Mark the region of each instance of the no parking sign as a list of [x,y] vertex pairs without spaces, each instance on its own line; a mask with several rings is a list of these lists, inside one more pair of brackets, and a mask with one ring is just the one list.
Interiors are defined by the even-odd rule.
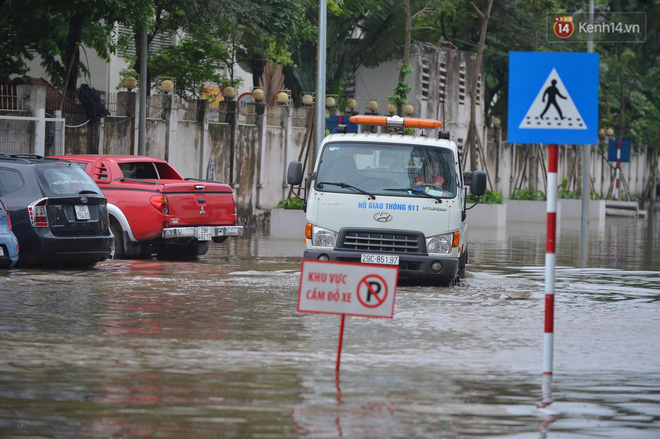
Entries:
[[393,317],[395,297],[398,274],[398,266],[394,266],[309,260],[303,260],[299,292],[298,312],[324,313],[356,316],[389,318]]

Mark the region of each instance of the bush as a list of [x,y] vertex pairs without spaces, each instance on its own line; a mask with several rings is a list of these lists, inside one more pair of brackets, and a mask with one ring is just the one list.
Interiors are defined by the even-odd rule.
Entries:
[[[487,190],[484,195],[480,197],[479,202],[483,204],[503,204],[504,199],[502,195],[498,192],[493,190]],[[470,203],[477,203],[477,197],[469,193],[467,201]]]
[[295,210],[302,210],[303,208],[303,204],[304,200],[301,199],[296,197],[292,197],[281,201],[277,204],[277,208],[281,208]]
[[515,200],[525,200],[542,201],[546,201],[546,195],[543,191],[526,189],[516,189],[512,195],[511,195],[510,199]]

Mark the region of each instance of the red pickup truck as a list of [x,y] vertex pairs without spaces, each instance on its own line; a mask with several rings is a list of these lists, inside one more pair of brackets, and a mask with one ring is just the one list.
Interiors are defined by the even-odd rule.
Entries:
[[151,157],[127,155],[68,155],[59,157],[78,163],[94,180],[107,198],[111,229],[115,237],[114,258],[135,257],[149,257],[155,253],[160,257],[177,257],[189,258],[204,254],[209,250],[209,241],[222,242],[230,236],[242,236],[244,227],[237,225],[237,210],[232,188],[226,184],[213,181],[185,179],[165,160]]

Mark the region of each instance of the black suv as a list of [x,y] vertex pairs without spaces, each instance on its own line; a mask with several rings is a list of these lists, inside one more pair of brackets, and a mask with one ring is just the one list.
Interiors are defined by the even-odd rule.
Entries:
[[0,195],[9,212],[14,233],[18,239],[20,247],[18,266],[43,265],[90,267],[110,257],[114,246],[114,239],[109,229],[109,220],[106,199],[92,178],[73,162],[61,159],[51,159],[33,155],[0,155]]

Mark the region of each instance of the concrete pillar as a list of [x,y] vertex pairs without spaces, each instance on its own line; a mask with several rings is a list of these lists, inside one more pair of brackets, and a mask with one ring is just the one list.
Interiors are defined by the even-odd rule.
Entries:
[[129,124],[125,129],[126,137],[125,139],[126,143],[120,147],[121,153],[132,154],[136,154],[137,150],[136,139],[136,135],[137,123],[136,119],[137,113],[137,94],[133,92],[118,92],[117,97],[117,108],[125,108],[125,115],[127,119],[124,123]]
[[209,132],[209,101],[205,99],[197,100],[197,122],[200,129],[200,145],[199,149],[200,153],[199,160],[199,169],[197,178],[202,179],[206,178],[206,171],[208,164],[208,160],[210,150],[209,147],[209,138],[208,140]]

